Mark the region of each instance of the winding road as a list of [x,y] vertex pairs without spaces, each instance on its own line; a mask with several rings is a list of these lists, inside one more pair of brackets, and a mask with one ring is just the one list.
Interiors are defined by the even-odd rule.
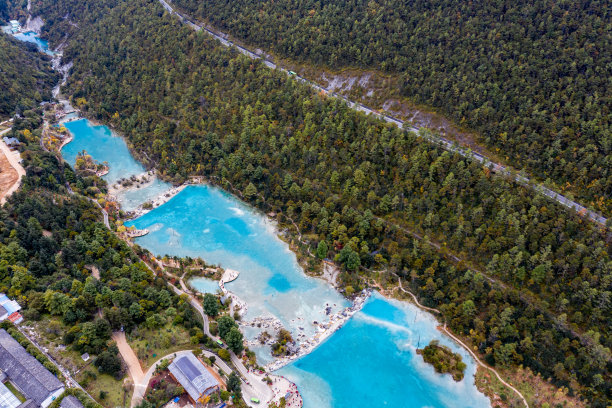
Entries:
[[[240,375],[243,382],[242,387],[242,393],[248,406],[257,407],[261,405],[251,402],[251,398],[256,398],[264,403],[271,400],[274,396],[272,389],[262,381],[261,377],[249,371],[244,365],[241,359],[232,351],[228,349],[230,356],[233,365]],[[210,331],[209,324],[209,319],[198,300],[190,293],[176,287],[167,279],[166,283],[173,291],[178,296],[184,295],[188,297],[190,305],[201,315],[203,323],[203,329],[204,333],[215,341],[221,340],[218,336],[214,336]],[[155,270],[146,262],[143,263],[155,274]],[[136,391],[143,387],[141,383],[140,387],[135,387],[133,401],[136,396]],[[227,372],[233,371],[226,365]],[[146,389],[146,383],[142,392],[143,396]],[[165,271],[162,265],[159,266]],[[181,286],[185,287],[183,282]],[[203,351],[205,354],[209,352]],[[213,355],[211,353],[206,355]]]
[[319,92],[323,92],[344,101],[352,108],[365,113],[373,115],[389,123],[395,124],[400,128],[414,133],[433,144],[437,145],[448,151],[476,161],[488,167],[494,172],[502,176],[510,178],[519,184],[531,189],[558,203],[599,224],[606,225],[607,219],[600,214],[591,210],[559,193],[520,174],[515,170],[507,166],[494,162],[486,156],[459,145],[455,142],[439,135],[435,135],[430,132],[422,132],[427,128],[417,128],[406,122],[387,114],[382,114],[371,108],[360,103],[352,101],[318,84],[293,73],[270,60],[230,40],[228,34],[215,32],[173,8],[167,0],[158,0],[169,13],[178,17],[181,21],[197,31],[205,32],[219,41],[226,47],[235,47],[238,51],[252,59],[261,59],[264,64],[272,69],[277,69],[312,87]]

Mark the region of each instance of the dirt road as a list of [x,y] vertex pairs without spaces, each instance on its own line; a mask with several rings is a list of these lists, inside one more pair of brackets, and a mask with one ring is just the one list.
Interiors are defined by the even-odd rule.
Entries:
[[[6,198],[19,188],[21,179],[25,174],[25,171],[19,162],[19,153],[11,151],[7,145],[0,139],[0,148],[1,152],[0,157],[0,204],[4,204],[6,202]],[[9,131],[9,129],[0,132],[0,136],[1,136]]]
[[144,378],[144,374],[139,361],[136,355],[131,347],[128,343],[125,336],[125,332],[113,332],[112,338],[116,343],[120,353],[124,361],[128,367],[129,372],[132,379],[135,385],[141,383],[142,379]]

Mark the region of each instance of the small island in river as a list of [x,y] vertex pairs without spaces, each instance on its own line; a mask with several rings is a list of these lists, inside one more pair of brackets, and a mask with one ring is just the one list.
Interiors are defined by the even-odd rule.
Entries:
[[458,353],[454,353],[450,348],[439,344],[438,340],[432,340],[427,346],[422,349],[417,349],[417,354],[422,355],[425,362],[432,364],[438,373],[450,373],[455,381],[461,381],[464,377],[464,372],[466,368],[466,364],[462,361],[462,357]]

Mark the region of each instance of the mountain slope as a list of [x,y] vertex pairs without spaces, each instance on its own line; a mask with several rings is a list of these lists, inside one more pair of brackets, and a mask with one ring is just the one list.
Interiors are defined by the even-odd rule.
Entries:
[[560,187],[578,193],[583,200],[609,215],[612,210],[612,94],[608,91],[612,86],[612,18],[608,2],[587,0],[554,2],[522,0],[518,1],[472,2],[449,0],[403,2],[399,0],[306,0],[240,0],[229,2],[222,0],[177,0],[173,2],[192,15],[246,42],[285,57],[311,64],[338,69],[352,67],[381,71],[400,78],[403,94],[418,104],[434,107],[457,123],[479,132],[484,143],[519,169],[524,168],[542,180],[550,179]]
[[52,70],[50,58],[44,54],[37,51],[35,46],[15,40],[7,35],[0,32],[0,117],[10,115],[16,111],[23,111],[37,106],[41,101],[51,99],[51,90],[59,79],[59,75]]

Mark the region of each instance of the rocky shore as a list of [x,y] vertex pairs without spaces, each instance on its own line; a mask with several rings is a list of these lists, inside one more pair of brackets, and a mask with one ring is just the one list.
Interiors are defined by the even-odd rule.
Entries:
[[356,298],[351,306],[330,316],[329,322],[316,323],[317,328],[317,332],[314,337],[305,341],[300,344],[296,353],[289,356],[283,357],[276,360],[266,366],[266,371],[270,372],[275,371],[308,354],[314,350],[318,346],[340,328],[356,313],[361,310],[371,294],[371,290],[363,290]]
[[137,218],[162,205],[166,203],[184,189],[188,184],[183,184],[179,186],[174,187],[167,191],[163,193],[155,199],[148,201],[142,204],[134,210],[127,213],[127,219],[133,219]]
[[107,193],[115,198],[120,192],[128,191],[134,189],[145,188],[152,184],[155,180],[156,176],[155,170],[151,170],[141,174],[133,176],[129,178],[123,178],[117,181],[109,187],[109,192]]

